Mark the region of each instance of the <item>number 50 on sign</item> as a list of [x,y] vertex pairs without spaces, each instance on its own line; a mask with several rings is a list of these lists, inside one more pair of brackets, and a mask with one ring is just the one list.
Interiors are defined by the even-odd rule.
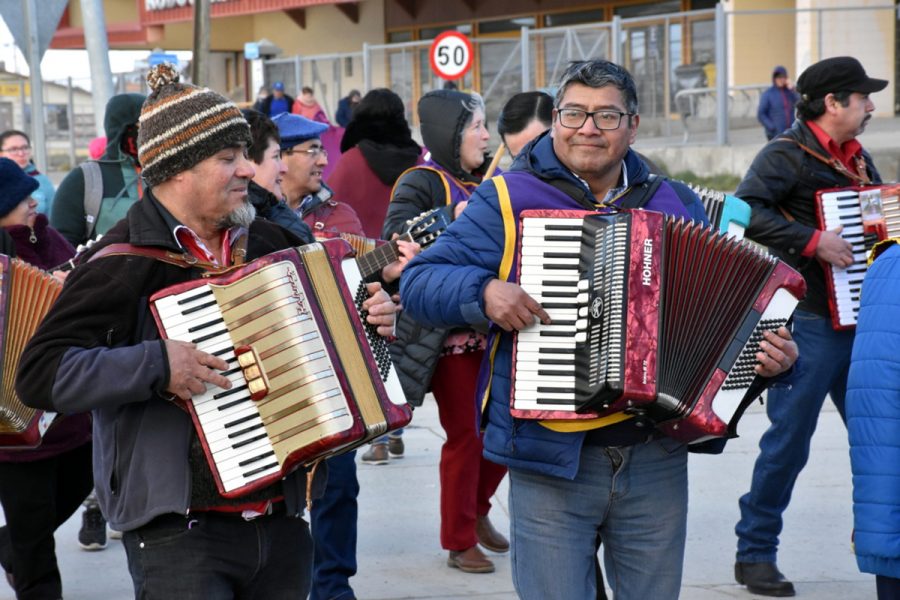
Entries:
[[433,72],[439,77],[449,80],[455,80],[464,76],[472,66],[473,54],[472,45],[468,37],[457,31],[444,31],[432,43],[430,51],[430,61]]

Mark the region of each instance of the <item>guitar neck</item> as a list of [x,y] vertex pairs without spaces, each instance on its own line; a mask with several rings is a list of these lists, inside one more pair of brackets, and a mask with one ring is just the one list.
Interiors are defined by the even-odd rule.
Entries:
[[413,241],[411,233],[406,233],[393,240],[376,248],[365,254],[357,256],[356,260],[363,279],[367,279],[372,275],[379,272],[385,267],[397,260],[400,256],[397,241]]

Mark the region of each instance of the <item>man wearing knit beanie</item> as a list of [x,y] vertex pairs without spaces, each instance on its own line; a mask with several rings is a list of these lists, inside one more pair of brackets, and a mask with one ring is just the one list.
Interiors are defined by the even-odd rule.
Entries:
[[[308,526],[302,518],[307,474],[299,469],[273,484],[233,499],[220,495],[202,443],[183,402],[206,391],[208,383],[228,390],[229,403],[242,401],[242,390],[220,373],[232,367],[222,358],[199,350],[194,343],[161,338],[148,308],[148,298],[160,290],[201,277],[205,269],[235,264],[303,243],[296,236],[278,226],[253,217],[246,190],[255,170],[246,155],[250,135],[248,125],[235,105],[215,91],[181,83],[172,65],[157,65],[147,77],[152,90],[141,111],[138,148],[145,187],[144,197],[91,250],[86,261],[70,274],[65,289],[23,353],[16,389],[25,404],[65,414],[92,410],[94,421],[94,470],[98,503],[111,526],[121,531],[137,598],[245,598],[273,600],[305,598],[309,592],[312,548]],[[259,432],[236,432],[234,453],[245,437]],[[318,475],[313,481],[313,495],[322,484]]]

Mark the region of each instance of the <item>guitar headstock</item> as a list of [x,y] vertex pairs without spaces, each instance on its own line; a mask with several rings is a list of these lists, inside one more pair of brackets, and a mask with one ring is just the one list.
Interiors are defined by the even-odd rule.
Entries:
[[406,233],[424,249],[436,240],[449,226],[452,220],[448,212],[447,206],[424,212],[406,222]]

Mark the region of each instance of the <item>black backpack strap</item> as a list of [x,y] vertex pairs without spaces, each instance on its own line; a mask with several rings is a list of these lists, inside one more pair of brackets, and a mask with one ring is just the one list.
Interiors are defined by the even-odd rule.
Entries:
[[655,174],[650,174],[647,180],[641,184],[631,188],[619,202],[615,202],[617,207],[627,209],[636,209],[643,208],[656,192],[666,178]]

